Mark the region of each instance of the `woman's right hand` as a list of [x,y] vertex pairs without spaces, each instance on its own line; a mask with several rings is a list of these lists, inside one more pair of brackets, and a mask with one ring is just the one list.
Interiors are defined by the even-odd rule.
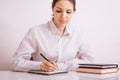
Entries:
[[45,61],[42,62],[40,66],[40,70],[48,72],[53,71],[57,69],[57,64],[54,62],[49,62],[45,60]]

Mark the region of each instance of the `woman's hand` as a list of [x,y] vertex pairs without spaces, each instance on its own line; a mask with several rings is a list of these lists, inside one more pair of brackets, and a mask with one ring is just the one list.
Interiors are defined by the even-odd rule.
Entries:
[[57,68],[57,64],[54,62],[49,62],[45,60],[45,61],[42,62],[40,66],[40,70],[49,72],[52,71],[56,70]]

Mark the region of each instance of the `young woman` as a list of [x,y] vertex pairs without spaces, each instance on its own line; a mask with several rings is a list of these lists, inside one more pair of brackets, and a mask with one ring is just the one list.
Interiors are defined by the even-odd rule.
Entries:
[[[80,37],[80,33],[79,30],[76,30],[75,26],[71,26],[70,23],[70,21],[76,9],[76,7],[75,9],[76,4],[75,0],[53,0],[52,5],[53,18],[45,24],[43,24],[30,28],[28,32],[22,41],[20,45],[16,51],[15,55],[13,56],[13,60],[14,70],[21,71],[37,70],[48,71],[53,71],[57,69],[73,69],[77,67],[77,64],[86,61],[90,62],[88,61],[91,59],[93,59],[81,48],[83,47],[83,43]],[[43,57],[45,57],[50,61],[48,61]],[[39,55],[42,54],[43,56]]]

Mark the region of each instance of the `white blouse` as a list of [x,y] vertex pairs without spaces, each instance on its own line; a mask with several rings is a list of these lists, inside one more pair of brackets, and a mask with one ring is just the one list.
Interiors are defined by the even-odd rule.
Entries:
[[[51,61],[56,61],[57,65],[58,65],[58,69],[68,69],[70,70],[75,68],[80,63],[89,62],[92,58],[86,54],[86,52],[82,49],[84,49],[83,44],[84,44],[82,40],[80,35],[80,31],[77,29],[74,28],[76,27],[74,26],[70,26],[70,25],[66,27],[64,34],[61,36],[60,32],[58,30],[52,20],[46,23],[47,24],[43,24],[30,28],[29,30],[22,41],[20,45],[16,51],[13,57],[13,61],[12,63],[14,70],[21,71],[38,70],[40,70],[40,66],[41,62],[45,59],[40,55],[40,53],[44,55],[46,57]],[[32,57],[32,61],[31,59]]]

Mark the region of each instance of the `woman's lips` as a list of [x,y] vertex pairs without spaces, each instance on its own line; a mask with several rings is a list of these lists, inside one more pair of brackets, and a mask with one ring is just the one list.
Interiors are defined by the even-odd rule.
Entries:
[[67,21],[65,20],[61,20],[58,22],[63,23],[67,23]]

